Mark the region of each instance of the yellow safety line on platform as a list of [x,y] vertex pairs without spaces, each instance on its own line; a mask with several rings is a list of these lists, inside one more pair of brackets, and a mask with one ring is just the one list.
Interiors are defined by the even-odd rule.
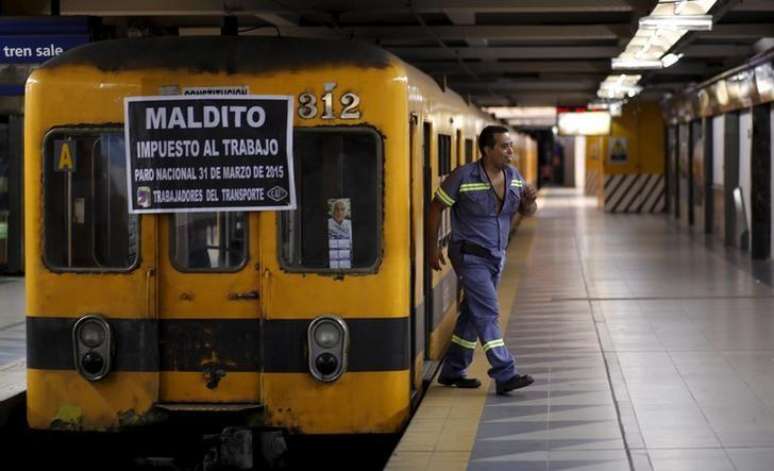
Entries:
[[[481,345],[477,344],[473,362],[468,371],[468,376],[478,378],[483,382],[479,389],[460,389],[443,386],[434,381],[426,393],[422,402],[386,466],[385,470],[465,470],[468,466],[483,408],[490,391],[490,379],[487,374],[489,366]],[[525,272],[533,241],[536,223],[535,219],[525,219],[520,224],[517,236],[512,240],[498,293],[501,310],[500,325],[505,331],[521,277]]]

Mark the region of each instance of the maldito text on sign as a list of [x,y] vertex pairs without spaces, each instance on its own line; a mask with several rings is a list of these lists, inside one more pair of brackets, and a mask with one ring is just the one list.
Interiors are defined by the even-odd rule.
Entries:
[[133,97],[125,98],[125,133],[130,213],[285,210],[296,209],[292,161],[292,97],[247,95],[231,97],[191,96]]

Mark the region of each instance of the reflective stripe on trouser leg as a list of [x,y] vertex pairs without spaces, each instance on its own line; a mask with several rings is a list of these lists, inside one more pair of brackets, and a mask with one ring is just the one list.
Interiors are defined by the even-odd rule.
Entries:
[[451,378],[464,377],[466,369],[472,361],[477,337],[475,326],[471,319],[466,300],[463,299],[461,306],[460,313],[457,319],[451,342],[445,358],[441,374],[442,377]]

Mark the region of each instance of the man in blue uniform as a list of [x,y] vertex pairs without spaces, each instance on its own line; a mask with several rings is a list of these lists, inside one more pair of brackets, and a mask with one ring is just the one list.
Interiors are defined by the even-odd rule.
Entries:
[[505,260],[505,253],[512,222],[517,213],[528,216],[536,211],[536,189],[525,182],[517,170],[509,165],[513,152],[511,139],[507,128],[489,125],[479,135],[480,160],[459,167],[448,176],[437,191],[431,205],[428,228],[430,262],[433,270],[439,270],[446,262],[438,244],[438,231],[443,210],[451,208],[452,233],[448,253],[453,267],[463,287],[464,298],[449,349],[438,380],[443,385],[477,389],[481,384],[478,379],[465,377],[465,371],[471,362],[477,338],[481,341],[491,367],[488,373],[495,381],[497,395],[530,385],[534,381],[531,376],[518,374],[514,360],[504,342],[498,323],[497,287]]

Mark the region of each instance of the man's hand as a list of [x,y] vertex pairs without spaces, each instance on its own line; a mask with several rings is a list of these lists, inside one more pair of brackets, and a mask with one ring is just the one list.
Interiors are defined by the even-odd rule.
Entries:
[[525,199],[529,202],[536,200],[537,196],[537,192],[536,188],[532,185],[528,183],[525,183],[525,186],[523,195]]
[[441,248],[435,243],[434,246],[431,250],[430,263],[432,269],[436,271],[440,271],[442,269],[442,265],[446,265],[446,261]]
[[522,198],[518,212],[524,216],[532,216],[536,212],[537,208],[536,201],[537,195],[537,191],[535,187],[528,183],[525,183],[524,192],[523,190]]

